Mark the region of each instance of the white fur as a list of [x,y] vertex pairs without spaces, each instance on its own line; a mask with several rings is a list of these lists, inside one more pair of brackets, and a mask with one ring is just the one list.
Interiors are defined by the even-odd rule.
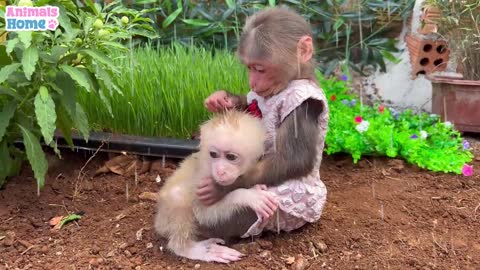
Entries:
[[251,207],[261,216],[265,216],[266,209],[271,209],[273,198],[271,194],[257,188],[247,189],[240,189],[230,193],[217,203],[208,207],[199,202],[195,194],[196,186],[203,177],[212,177],[212,160],[208,154],[211,147],[222,148],[221,151],[234,152],[240,157],[238,163],[225,160],[224,169],[230,174],[225,178],[233,183],[236,178],[254,165],[263,153],[266,136],[266,129],[259,119],[242,112],[231,111],[215,117],[201,126],[200,145],[200,151],[186,158],[172,176],[168,178],[159,194],[155,219],[155,229],[157,233],[169,240],[167,247],[177,255],[191,259],[226,263],[239,260],[242,254],[230,248],[217,245],[223,241],[219,239],[212,239],[201,241],[195,239],[196,229],[194,224],[195,220],[204,225],[214,225],[227,219],[237,211],[245,207]]

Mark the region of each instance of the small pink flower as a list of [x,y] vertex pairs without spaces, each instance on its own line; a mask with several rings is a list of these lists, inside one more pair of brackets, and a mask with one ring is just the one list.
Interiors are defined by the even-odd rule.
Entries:
[[473,166],[466,164],[465,164],[462,169],[462,172],[464,176],[471,176],[473,173]]
[[363,120],[361,116],[356,116],[354,119],[355,123],[361,123]]

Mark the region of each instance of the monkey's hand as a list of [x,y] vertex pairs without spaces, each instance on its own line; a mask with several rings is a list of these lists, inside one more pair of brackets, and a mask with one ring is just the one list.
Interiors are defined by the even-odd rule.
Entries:
[[250,207],[257,213],[258,217],[264,221],[268,219],[273,216],[278,207],[278,203],[276,198],[274,194],[268,191],[265,185],[256,185],[249,189],[248,196],[245,197],[245,200]]
[[234,95],[224,90],[219,90],[210,95],[205,101],[205,106],[209,111],[213,112],[217,112],[225,110],[225,109],[240,108],[244,107],[246,103],[246,98],[241,96]]
[[211,177],[206,177],[202,179],[201,178],[199,185],[197,186],[196,195],[197,195],[199,200],[206,206],[212,205],[221,199],[223,194],[216,189],[214,185],[213,180]]

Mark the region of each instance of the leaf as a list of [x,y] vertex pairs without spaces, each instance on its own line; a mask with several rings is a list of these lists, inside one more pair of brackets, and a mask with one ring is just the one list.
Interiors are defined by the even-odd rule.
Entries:
[[61,159],[61,154],[59,149],[58,148],[57,142],[55,140],[51,140],[53,141],[48,145],[52,148],[53,148],[54,153]]
[[56,62],[58,62],[61,56],[65,54],[68,51],[68,47],[54,46],[52,49],[51,54],[51,58]]
[[115,64],[111,59],[101,52],[96,50],[86,49],[79,51],[89,55],[95,60],[99,62],[101,62],[106,65],[113,69],[115,69],[116,65]]
[[377,46],[382,45],[388,43],[389,40],[386,38],[374,38],[376,39],[371,39],[367,41],[368,46]]
[[71,117],[74,117],[76,114],[76,108],[77,88],[75,83],[71,77],[66,73],[61,71],[56,74],[55,84],[63,91],[63,94],[60,98],[63,104]]
[[92,26],[94,22],[95,18],[89,16],[85,18],[83,24],[83,28],[85,36],[87,36],[89,33],[89,31]]
[[58,22],[60,26],[64,28],[64,35],[66,35],[70,38],[68,39],[72,39],[74,33],[73,32],[71,23],[70,19],[67,14],[67,12],[64,6],[60,5],[57,5],[58,8],[59,6],[59,11]]
[[73,122],[69,116],[69,115],[65,108],[61,105],[60,105],[56,107],[57,121],[57,125],[62,132],[63,136],[67,143],[73,150],[74,146],[71,133],[72,123]]
[[1,84],[6,80],[7,80],[9,76],[19,68],[22,64],[18,63],[12,63],[14,64],[7,65],[3,67],[0,71],[0,84]]
[[140,22],[153,23],[153,22],[150,18],[138,17],[133,19],[132,18],[132,23]]
[[113,82],[111,77],[109,73],[101,67],[98,65],[97,64],[97,69],[95,75],[97,78],[98,79],[104,82],[105,86],[110,90],[114,89],[117,93],[122,94],[122,92],[120,88]]
[[397,64],[402,60],[396,57],[391,53],[387,51],[381,51],[382,56],[393,63]]
[[20,31],[22,32],[17,32],[18,37],[20,41],[24,44],[25,48],[26,48],[30,47],[32,40],[32,36],[33,32],[31,31]]
[[5,105],[1,113],[0,114],[0,141],[2,141],[3,137],[4,136],[12,118],[14,116],[17,105],[17,101],[11,101]]
[[10,152],[8,148],[8,145],[6,141],[2,141],[4,142],[0,142],[0,159],[2,162],[2,166],[0,166],[0,188],[3,186],[6,181],[7,178],[12,176],[16,174],[18,171],[16,167],[18,167],[18,160],[12,159]]
[[0,67],[11,64],[13,59],[12,58],[14,57],[10,57],[7,52],[7,48],[5,43],[3,43],[0,47]]
[[86,74],[81,71],[77,68],[66,65],[60,65],[60,69],[64,71],[69,74],[72,79],[77,82],[80,86],[84,88],[89,92],[91,91],[91,86],[89,82],[89,79]]
[[99,14],[99,12],[94,4],[95,3],[91,0],[85,0],[84,3],[92,10],[90,11],[94,11],[93,12],[97,17]]
[[141,5],[152,4],[156,3],[158,1],[156,0],[136,0],[135,4]]
[[56,128],[55,124],[56,120],[55,104],[51,96],[48,91],[48,90],[45,86],[41,86],[34,100],[35,113],[37,120],[37,122],[40,127],[40,129],[46,143],[46,144],[50,144],[53,139],[54,132]]
[[187,24],[197,26],[206,26],[210,25],[210,22],[206,20],[196,19],[183,19],[181,20]]
[[227,3],[228,8],[230,8],[230,9],[235,7],[235,4],[233,0],[226,0],[226,5]]
[[112,111],[112,107],[109,100],[108,99],[105,95],[102,89],[101,88],[98,92],[101,100],[102,100],[105,105],[106,106],[109,113],[113,118],[114,116]]
[[115,48],[113,49],[118,49],[126,51],[128,50],[125,46],[121,44],[116,42],[105,41],[101,43],[105,46],[112,47],[109,49]]
[[76,116],[74,119],[75,125],[76,127],[80,132],[83,136],[84,140],[88,142],[88,140],[90,129],[88,121],[88,118],[82,107],[78,102],[76,105]]
[[7,88],[2,86],[0,86],[0,95],[8,95],[14,98],[19,101],[23,100],[22,99],[18,93],[12,89]]
[[29,47],[25,50],[22,59],[21,63],[22,61],[23,68],[25,75],[28,80],[31,80],[31,77],[35,70],[35,67],[38,61],[39,57],[38,51],[36,47],[30,46],[32,47]]
[[13,38],[15,39],[11,39],[7,41],[6,50],[7,54],[10,55],[13,51],[13,50],[15,47],[20,41],[18,38]]
[[223,14],[221,18],[221,21],[223,21],[227,19],[235,10],[236,9],[230,8],[226,10]]
[[338,18],[335,23],[333,28],[335,29],[333,30],[338,30],[344,23],[344,22],[343,18]]
[[172,13],[163,21],[162,26],[164,28],[168,27],[178,16],[183,10],[181,6],[178,8]]
[[61,229],[64,225],[65,224],[72,221],[81,219],[82,216],[81,216],[77,214],[71,214],[67,216],[62,218],[60,222],[53,228],[57,229]]
[[270,0],[268,1],[270,6],[273,7],[277,6],[276,5],[276,1],[274,0]]
[[45,178],[48,168],[48,164],[38,138],[30,131],[22,126],[23,125],[18,125],[20,128],[23,137],[23,141],[25,146],[27,157],[31,165],[35,177],[37,181],[37,193],[39,194],[40,190],[44,187],[45,182]]
[[142,36],[150,39],[154,39],[159,37],[159,35],[154,32],[142,29],[132,29],[130,32],[131,35],[134,36]]
[[76,3],[76,1],[70,0],[58,0],[59,3],[71,12],[75,12],[76,11],[78,7]]

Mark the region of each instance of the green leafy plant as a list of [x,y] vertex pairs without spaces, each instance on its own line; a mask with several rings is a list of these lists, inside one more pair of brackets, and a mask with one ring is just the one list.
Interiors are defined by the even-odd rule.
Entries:
[[480,80],[480,1],[476,0],[449,1],[447,0],[431,0],[431,5],[434,5],[442,11],[442,17],[438,23],[440,35],[447,40],[453,56],[456,60],[460,67],[461,72],[466,80]]
[[[118,1],[103,7],[90,1],[86,1],[87,6],[80,8],[71,0],[39,0],[34,3],[35,6],[53,5],[59,8],[59,27],[54,31],[34,32],[30,31],[10,32],[6,41],[0,48],[2,65],[0,69],[0,104],[2,109],[0,113],[0,159],[2,163],[0,171],[0,187],[8,177],[18,174],[22,161],[28,159],[37,182],[38,192],[44,186],[48,165],[40,142],[51,147],[60,156],[54,137],[55,130],[59,129],[71,147],[73,147],[71,135],[72,129],[76,129],[87,141],[90,130],[88,118],[81,104],[76,101],[79,92],[84,91],[100,96],[103,105],[111,112],[109,97],[114,93],[122,94],[116,80],[123,74],[108,55],[114,51],[128,52],[126,45],[133,35],[156,36],[150,25],[151,21],[143,16],[147,11],[138,11],[126,8]],[[5,23],[5,6],[0,14],[3,28]],[[13,144],[18,140],[23,141],[24,151]],[[32,2],[22,0],[23,4],[32,5]]]
[[273,1],[269,0],[221,1],[202,0],[194,1],[169,0],[165,1],[142,0],[135,2],[134,7],[141,8],[144,4],[159,8],[159,12],[151,17],[161,35],[161,44],[169,44],[174,41],[186,45],[192,44],[207,47],[223,48],[231,50],[236,48],[238,36],[247,17],[267,7],[281,5],[286,5],[302,14],[312,25],[315,41],[318,46],[317,57],[320,63],[319,68],[323,74],[329,74],[338,67],[346,65],[359,72],[363,71],[364,67],[371,66],[386,71],[386,61],[398,62],[394,55],[398,50],[395,45],[397,36],[391,36],[392,31],[399,34],[405,20],[410,16],[415,0],[361,0],[357,1],[337,0],[320,1],[316,0],[287,0]]

